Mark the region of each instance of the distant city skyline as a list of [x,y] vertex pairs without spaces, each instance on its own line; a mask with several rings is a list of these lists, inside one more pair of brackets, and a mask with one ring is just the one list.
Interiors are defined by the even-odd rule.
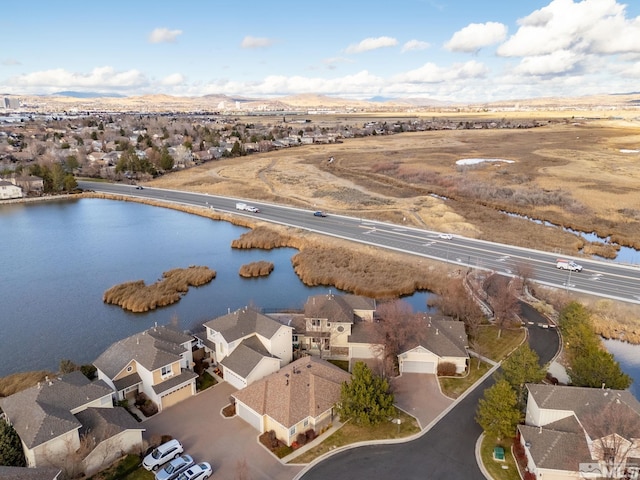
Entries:
[[28,95],[72,91],[128,95],[165,94],[179,96],[199,96],[213,94],[259,98],[314,94],[352,99],[389,98],[424,98],[456,102],[477,102],[544,97],[563,97],[640,91],[640,2],[621,3],[614,0],[527,0],[519,2],[496,0],[416,0],[352,2],[329,0],[313,5],[289,0],[231,2],[196,0],[189,3],[115,0],[103,2],[24,0],[18,9],[3,16],[4,45],[0,53],[0,94]]

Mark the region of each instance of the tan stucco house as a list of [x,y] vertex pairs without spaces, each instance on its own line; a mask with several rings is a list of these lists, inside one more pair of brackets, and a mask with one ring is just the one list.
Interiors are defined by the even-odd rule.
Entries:
[[258,432],[262,433],[273,430],[278,438],[289,446],[296,440],[297,436],[311,430],[318,434],[333,421],[335,404],[340,401],[341,383],[350,381],[350,374],[330,363],[317,357],[307,356],[293,362],[274,373],[233,394],[238,416],[254,427]]
[[400,373],[424,373],[437,374],[439,364],[446,363],[453,363],[456,367],[456,374],[465,373],[469,359],[468,348],[468,339],[463,322],[443,319],[430,318],[426,321],[424,334],[418,339],[414,339],[407,344],[403,352],[398,355]]
[[[123,408],[113,406],[111,388],[101,380],[91,382],[79,370],[59,377],[49,378],[35,386],[0,400],[0,404],[6,421],[12,425],[20,437],[28,467],[55,466],[67,471],[72,467],[89,474],[111,464],[121,453],[141,448],[143,427]],[[78,457],[76,453],[84,442],[85,449],[90,451],[86,457]]]
[[193,371],[192,336],[181,332],[171,326],[155,326],[114,343],[93,362],[98,371],[98,377],[111,387],[118,401],[134,397],[136,393],[142,392],[157,405],[159,411],[196,394],[196,375]]

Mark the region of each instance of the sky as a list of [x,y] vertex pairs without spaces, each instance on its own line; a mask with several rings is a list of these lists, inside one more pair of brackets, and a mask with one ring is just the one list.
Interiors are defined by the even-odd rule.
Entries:
[[457,103],[636,92],[640,91],[640,1],[592,0],[388,0],[303,2],[290,0],[192,0],[188,3],[171,0],[88,1],[84,0],[22,0],[18,9],[3,9],[0,50],[0,94],[36,95],[67,91],[114,93],[130,96],[153,94],[192,96],[216,94],[248,98],[269,98],[303,94],[316,94],[352,99],[426,98]]

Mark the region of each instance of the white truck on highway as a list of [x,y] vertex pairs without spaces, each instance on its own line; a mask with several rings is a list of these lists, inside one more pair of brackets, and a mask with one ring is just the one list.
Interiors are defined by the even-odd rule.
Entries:
[[583,267],[580,265],[571,260],[563,259],[557,259],[556,268],[560,269],[578,272],[582,271]]
[[236,204],[236,208],[237,210],[246,211],[254,213],[259,213],[259,209],[257,207],[245,204],[246,203],[239,202],[237,203]]

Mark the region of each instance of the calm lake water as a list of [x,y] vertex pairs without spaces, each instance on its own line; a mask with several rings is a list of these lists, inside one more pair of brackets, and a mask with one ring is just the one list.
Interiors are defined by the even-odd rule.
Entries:
[[[248,229],[177,211],[135,203],[95,199],[80,199],[40,203],[0,205],[0,236],[3,240],[0,283],[0,377],[14,372],[44,369],[57,370],[60,359],[70,359],[79,364],[90,363],[113,342],[148,328],[155,323],[167,324],[176,316],[182,328],[192,330],[210,319],[249,304],[269,309],[302,307],[308,296],[338,290],[328,287],[306,287],[294,273],[290,260],[297,250],[286,248],[271,250],[237,250],[230,247],[231,242]],[[158,281],[164,271],[190,265],[208,266],[218,273],[210,284],[191,289],[178,303],[146,313],[136,314],[102,303],[103,292],[114,285],[133,280],[143,280],[148,284]],[[276,267],[270,276],[258,279],[243,279],[237,274],[241,265],[258,260],[272,261]],[[425,311],[429,293],[421,292],[405,298],[416,311]]]

